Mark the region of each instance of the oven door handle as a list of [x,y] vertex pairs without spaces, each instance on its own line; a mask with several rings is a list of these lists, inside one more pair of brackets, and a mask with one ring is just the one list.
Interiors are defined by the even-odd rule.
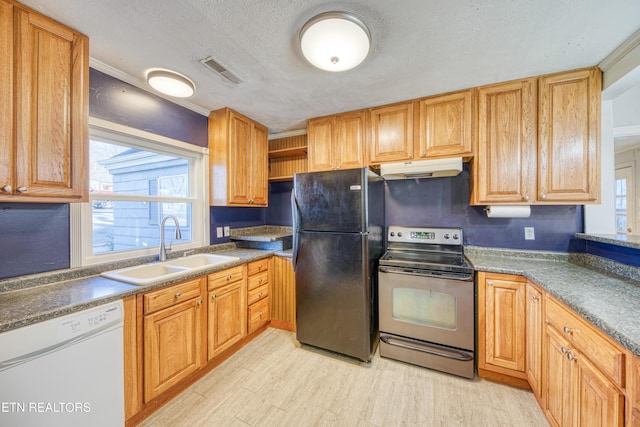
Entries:
[[473,281],[473,274],[471,273],[468,274],[464,273],[452,273],[440,272],[439,274],[435,274],[431,273],[427,270],[414,269],[393,267],[385,266],[379,266],[379,272],[386,273],[411,275],[415,276],[432,277],[448,280],[467,281]]
[[412,340],[401,339],[384,335],[380,335],[380,340],[389,345],[422,352],[459,361],[468,361],[473,360],[473,355],[464,351],[429,343],[420,342]]

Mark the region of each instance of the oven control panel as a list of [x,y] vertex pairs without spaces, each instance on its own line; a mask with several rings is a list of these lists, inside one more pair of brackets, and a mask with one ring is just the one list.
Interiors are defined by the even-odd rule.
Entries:
[[432,228],[416,227],[394,226],[389,226],[387,232],[387,238],[389,242],[399,242],[412,243],[450,245],[463,245],[462,229],[458,228]]

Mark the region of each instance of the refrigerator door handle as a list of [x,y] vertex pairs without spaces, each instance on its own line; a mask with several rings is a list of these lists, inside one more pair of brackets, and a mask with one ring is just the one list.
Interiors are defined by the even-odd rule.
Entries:
[[291,194],[292,218],[292,262],[293,270],[296,270],[297,259],[299,247],[299,235],[298,231],[299,225],[299,219],[300,215],[298,206],[294,191],[292,191]]

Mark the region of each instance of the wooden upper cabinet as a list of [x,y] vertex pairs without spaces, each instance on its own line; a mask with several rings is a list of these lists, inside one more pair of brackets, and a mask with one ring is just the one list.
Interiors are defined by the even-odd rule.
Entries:
[[472,147],[474,95],[474,89],[427,98],[417,101],[416,143],[415,158],[430,158],[460,156],[472,156]]
[[384,162],[398,161],[412,159],[414,155],[413,121],[414,107],[414,101],[368,109],[368,116],[369,139],[368,143],[369,164],[378,164]]
[[329,116],[316,118],[308,120],[308,168],[309,172],[342,169],[358,168],[364,165],[365,111],[357,111]]
[[513,203],[531,204],[536,196],[537,104],[537,79],[525,79],[516,81],[481,87],[477,89],[478,108],[476,153],[473,164],[473,181],[472,204]]
[[600,196],[600,168],[599,164],[600,138],[601,72],[596,66],[592,68],[561,73],[541,77],[539,81],[538,189],[538,200],[553,202],[583,202],[598,203]]
[[88,162],[88,91],[89,61],[87,37],[33,11],[0,0],[0,49],[3,53],[0,62],[0,84],[3,95],[0,104],[0,136],[1,140],[0,157],[0,201],[69,202],[85,201],[88,197],[86,166]]
[[13,134],[13,94],[14,90],[13,73],[13,4],[0,0],[0,53],[0,92],[3,96],[0,96],[0,200],[5,199],[4,195],[12,193],[6,186],[14,187],[13,178],[13,171],[16,169],[13,161],[13,153],[15,148]]
[[334,117],[332,116],[308,119],[307,133],[308,153],[308,172],[332,170],[334,168],[332,153],[334,126]]
[[250,166],[249,192],[252,204],[264,206],[268,205],[268,129],[263,125],[253,122],[252,127],[252,141],[250,153]]
[[268,132],[266,127],[228,108],[223,108],[210,113],[209,120],[209,136],[211,192],[210,204],[216,206],[266,206],[268,202]]

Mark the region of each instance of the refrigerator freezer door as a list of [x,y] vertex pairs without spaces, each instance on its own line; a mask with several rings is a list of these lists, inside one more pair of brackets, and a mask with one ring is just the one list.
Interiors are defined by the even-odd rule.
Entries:
[[300,342],[354,357],[364,361],[369,361],[371,357],[373,338],[376,329],[372,315],[373,290],[371,286],[367,245],[368,236],[359,234],[301,232],[296,274],[296,328],[297,338]]
[[310,231],[354,232],[363,232],[367,231],[368,218],[366,208],[367,177],[368,169],[355,169],[295,174],[294,192],[299,210],[299,229]]

